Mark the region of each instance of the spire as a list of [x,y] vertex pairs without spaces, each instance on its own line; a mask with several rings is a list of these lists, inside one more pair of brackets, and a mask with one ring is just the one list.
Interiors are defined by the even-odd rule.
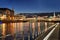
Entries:
[[54,17],[57,17],[55,15],[55,11],[54,13]]

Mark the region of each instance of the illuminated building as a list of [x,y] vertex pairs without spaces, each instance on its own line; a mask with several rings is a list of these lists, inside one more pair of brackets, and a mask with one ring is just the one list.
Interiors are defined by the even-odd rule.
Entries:
[[8,20],[13,19],[14,14],[14,10],[13,10],[6,8],[0,8],[0,17],[1,15],[4,16],[5,15],[7,19]]
[[26,18],[26,16],[22,15],[14,15],[14,19],[17,20],[22,20]]
[[[10,20],[14,20],[14,10],[13,10],[6,8],[0,8],[0,20]],[[10,29],[13,29],[14,25],[13,27],[13,23],[4,23],[6,24],[2,23],[0,25],[0,30],[2,31],[0,31],[2,35],[12,34],[12,31],[15,31]],[[0,21],[0,22],[1,22],[2,21]],[[12,26],[11,27],[11,25],[12,25]]]

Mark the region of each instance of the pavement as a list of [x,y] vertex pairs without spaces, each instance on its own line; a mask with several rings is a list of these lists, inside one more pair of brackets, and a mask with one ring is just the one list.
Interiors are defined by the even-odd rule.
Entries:
[[[60,38],[59,34],[60,36],[60,23],[57,28],[56,26],[56,28],[47,40],[59,40]],[[46,37],[49,32],[50,34],[50,31],[55,27],[52,28],[38,36],[39,37],[35,40],[42,40]]]
[[60,25],[58,25],[58,26],[54,31],[50,37],[49,36],[48,40],[60,40]]
[[44,38],[54,27],[53,27],[47,31],[42,33],[43,34],[40,34],[36,40],[43,40]]

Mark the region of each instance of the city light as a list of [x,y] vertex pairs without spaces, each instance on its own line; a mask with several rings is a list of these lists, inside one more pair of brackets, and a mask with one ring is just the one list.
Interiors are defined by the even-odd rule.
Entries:
[[2,15],[4,16],[1,16],[1,20],[6,19],[6,15]]
[[51,19],[47,19],[50,21],[51,21]]
[[2,25],[2,34],[5,35],[5,33],[6,27],[4,23]]
[[[1,25],[0,25],[0,37],[2,39],[3,36],[6,37],[6,38],[3,38],[3,39],[6,39],[7,38],[7,39],[9,38],[10,39],[10,35],[12,39],[16,39],[17,40],[19,38],[19,40],[20,40],[20,37],[21,39],[25,39],[26,36],[26,39],[29,39],[30,40],[32,39],[32,40],[34,39],[35,40],[35,38],[39,37],[39,40],[40,40],[40,37],[39,36],[42,36],[43,37],[45,35],[45,33],[50,32],[52,28],[53,29],[57,25],[57,23],[54,23],[59,20],[60,21],[59,19],[60,19],[60,18],[58,18],[55,14],[55,12],[53,16],[39,16],[39,15],[31,15],[31,17],[30,17],[28,15],[26,16],[26,15],[20,15],[19,13],[18,15],[14,15],[14,12],[12,10],[10,10],[8,8],[9,12],[6,12],[6,14],[2,14],[0,15],[0,23]],[[43,35],[41,35],[42,33]],[[51,24],[53,24],[51,25]],[[55,25],[53,26],[53,25]],[[57,27],[59,27],[57,26]],[[1,35],[1,34],[3,34]],[[12,11],[12,12],[11,11]],[[11,12],[11,13],[10,12]],[[13,14],[12,13],[13,13]],[[12,14],[12,15],[11,14]],[[28,17],[27,17],[28,16]],[[52,23],[51,22],[52,22]],[[52,26],[52,27],[51,27]],[[57,31],[56,31],[57,32]],[[46,34],[47,35],[47,34]]]

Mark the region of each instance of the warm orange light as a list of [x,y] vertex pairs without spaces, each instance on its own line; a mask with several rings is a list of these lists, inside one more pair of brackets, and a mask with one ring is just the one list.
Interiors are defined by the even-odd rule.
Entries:
[[23,31],[23,23],[21,21],[19,28],[20,26],[21,31]]
[[51,21],[51,19],[48,20]]
[[40,22],[38,22],[38,32],[40,32]]
[[35,30],[35,23],[32,23],[32,27],[34,33]]
[[5,19],[6,19],[6,15],[3,15],[1,18],[2,20]]
[[3,22],[2,27],[2,34],[5,35],[5,24]]

